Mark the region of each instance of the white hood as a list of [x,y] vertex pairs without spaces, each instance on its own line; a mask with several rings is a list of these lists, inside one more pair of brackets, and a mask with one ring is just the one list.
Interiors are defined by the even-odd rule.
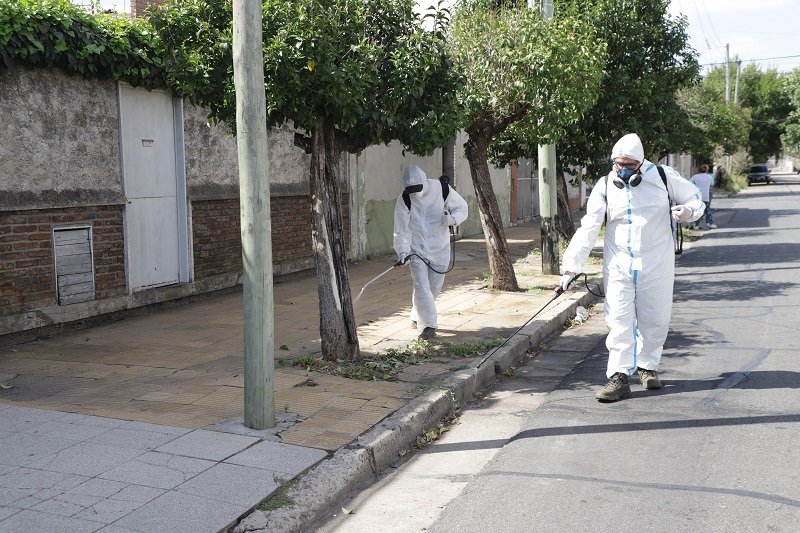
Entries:
[[624,136],[614,145],[611,156],[612,159],[623,157],[633,159],[641,163],[644,161],[644,153],[642,143],[638,135],[634,133],[631,133]]
[[419,167],[415,165],[409,165],[404,169],[403,176],[403,188],[416,185],[420,185],[424,184],[427,178],[425,172]]

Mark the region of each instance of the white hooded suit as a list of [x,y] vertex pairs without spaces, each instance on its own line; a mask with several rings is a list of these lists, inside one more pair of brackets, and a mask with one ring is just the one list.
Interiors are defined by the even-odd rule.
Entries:
[[621,190],[612,183],[617,173],[613,170],[595,184],[587,204],[587,212],[564,254],[562,272],[580,273],[605,221],[604,254],[605,317],[609,332],[606,342],[609,353],[607,372],[609,378],[618,371],[631,376],[639,368],[657,370],[668,331],[671,314],[674,276],[674,224],[670,212],[670,198],[673,205],[683,205],[693,211],[688,222],[697,220],[703,213],[704,207],[699,190],[670,167],[664,166],[669,192],[665,188],[655,164],[644,159],[642,143],[636,134],[628,134],[621,138],[612,150],[612,158],[627,157],[641,162],[642,182],[635,186],[626,183]]
[[406,206],[401,194],[397,199],[394,216],[394,233],[393,246],[401,261],[411,254],[416,254],[421,257],[412,256],[410,264],[413,284],[411,319],[418,323],[419,329],[439,327],[435,301],[444,282],[444,274],[433,272],[421,258],[428,262],[432,268],[441,272],[447,270],[450,259],[450,237],[449,226],[459,225],[468,217],[468,206],[462,197],[450,186],[446,202],[443,198],[442,184],[437,180],[428,179],[422,169],[414,165],[404,168],[403,187],[422,185],[422,191],[410,194],[410,209]]

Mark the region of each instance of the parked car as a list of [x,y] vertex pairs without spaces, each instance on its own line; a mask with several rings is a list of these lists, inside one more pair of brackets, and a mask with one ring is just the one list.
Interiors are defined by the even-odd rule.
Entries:
[[763,182],[767,184],[771,183],[770,171],[766,164],[752,164],[748,169],[747,174],[748,184]]

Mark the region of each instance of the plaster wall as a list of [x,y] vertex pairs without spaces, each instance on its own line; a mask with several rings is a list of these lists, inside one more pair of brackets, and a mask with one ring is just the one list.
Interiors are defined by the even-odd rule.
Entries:
[[[438,178],[442,173],[442,152],[439,148],[431,156],[418,156],[404,151],[399,141],[371,147],[360,154],[350,156],[348,166],[351,193],[354,199],[351,227],[352,257],[356,259],[364,259],[393,253],[393,216],[398,195],[402,192],[402,175],[404,167],[412,164],[420,166],[430,178]],[[462,131],[457,137],[455,145],[455,175],[451,177],[451,184],[468,203],[470,212],[469,217],[459,228],[460,236],[470,236],[482,233],[478,208],[468,162],[464,154],[463,146],[466,141],[466,135]],[[497,196],[504,225],[508,225],[510,218],[510,178],[507,168],[490,167],[493,186]]]
[[[239,198],[238,161],[236,139],[231,134],[225,123],[212,124],[208,119],[206,110],[189,104],[184,104],[184,129],[186,164],[186,174],[189,198],[193,200],[229,199]],[[270,194],[274,196],[292,196],[309,194],[310,157],[293,144],[295,130],[285,125],[268,131],[268,143]]]
[[121,181],[118,130],[119,117],[115,82],[85,79],[67,75],[57,70],[18,68],[0,75],[0,195],[0,211],[98,205],[118,205],[124,203]]

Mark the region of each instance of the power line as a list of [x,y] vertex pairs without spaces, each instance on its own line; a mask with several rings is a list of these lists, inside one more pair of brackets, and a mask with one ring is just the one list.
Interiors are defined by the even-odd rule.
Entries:
[[[800,54],[796,54],[798,55],[781,56],[753,59],[743,59],[740,61],[749,63],[750,62],[768,61],[770,60],[787,59],[800,58]],[[700,66],[708,66],[723,65],[727,62],[722,61],[724,62],[706,63]]]

